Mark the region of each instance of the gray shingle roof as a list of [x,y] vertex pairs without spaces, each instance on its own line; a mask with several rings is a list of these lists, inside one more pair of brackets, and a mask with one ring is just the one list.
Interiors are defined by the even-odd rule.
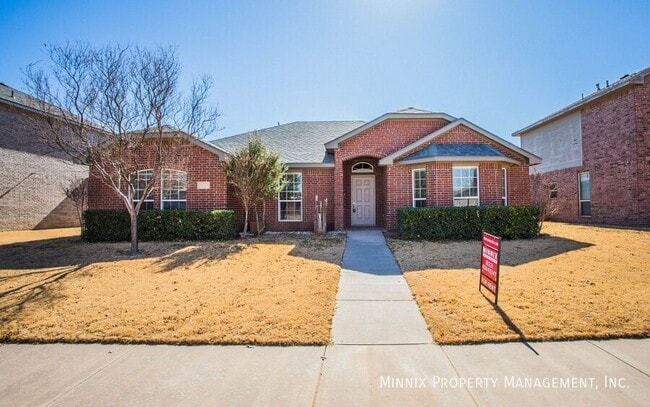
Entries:
[[409,155],[401,160],[399,161],[404,161],[424,158],[444,156],[447,157],[474,156],[505,156],[501,152],[485,144],[432,144],[419,151]]
[[[257,131],[260,138],[270,150],[279,153],[282,161],[286,163],[333,163],[333,156],[327,153],[324,144],[364,124],[364,121],[299,121],[263,129]],[[249,132],[214,140],[211,143],[228,152],[232,152],[245,145],[253,133]]]
[[407,108],[398,110],[393,113],[399,113],[418,114],[426,114],[435,113],[430,111],[413,107],[409,107]]
[[[49,107],[48,105],[27,94],[0,82],[0,101],[14,105],[25,107],[32,110],[43,111],[43,107]],[[49,112],[56,111],[53,106]]]

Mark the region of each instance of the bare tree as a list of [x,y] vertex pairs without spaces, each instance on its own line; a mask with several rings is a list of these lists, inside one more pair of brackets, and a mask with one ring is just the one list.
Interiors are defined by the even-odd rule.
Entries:
[[74,177],[66,186],[65,184],[61,186],[62,190],[69,199],[74,203],[79,221],[79,225],[83,227],[83,212],[86,208],[88,189],[88,178]]
[[[187,96],[179,91],[180,65],[175,49],[161,47],[154,49],[113,46],[95,48],[83,43],[45,46],[46,62],[29,65],[25,72],[25,83],[42,105],[41,109],[49,114],[44,129],[44,141],[50,146],[63,152],[76,162],[89,165],[91,175],[100,179],[120,197],[130,216],[131,224],[131,255],[138,254],[137,216],[144,200],[159,183],[163,167],[180,169],[184,166],[182,150],[189,147],[188,139],[204,137],[216,130],[216,121],[219,116],[217,109],[206,104],[213,81],[206,76],[194,81]],[[134,177],[141,170],[151,170],[147,177]]]
[[545,180],[541,174],[533,173],[530,181],[531,187],[531,196],[533,205],[537,206],[540,212],[539,215],[537,234],[539,236],[543,227],[544,222],[552,217],[557,211],[557,206],[556,202],[551,195],[551,184],[545,181]]

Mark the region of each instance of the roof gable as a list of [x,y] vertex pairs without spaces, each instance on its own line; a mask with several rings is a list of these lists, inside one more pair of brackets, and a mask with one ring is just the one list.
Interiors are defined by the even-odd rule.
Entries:
[[463,118],[459,118],[443,127],[428,135],[405,147],[385,157],[379,161],[379,165],[390,165],[394,164],[395,160],[424,145],[455,128],[462,125],[485,137],[495,143],[524,157],[528,160],[528,164],[532,165],[541,163],[541,158],[508,142],[480,127]]
[[325,147],[328,149],[337,149],[341,143],[387,120],[398,119],[442,119],[450,122],[456,119],[454,117],[444,113],[435,113],[413,108],[409,108],[394,112],[385,114],[342,135],[325,143]]

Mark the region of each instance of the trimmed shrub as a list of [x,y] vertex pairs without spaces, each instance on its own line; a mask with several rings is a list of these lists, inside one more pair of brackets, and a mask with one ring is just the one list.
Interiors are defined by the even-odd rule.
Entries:
[[[141,241],[203,240],[222,240],[231,239],[237,236],[235,212],[228,210],[201,211],[197,210],[141,210],[138,215],[138,236]],[[130,219],[127,210],[85,210],[84,215],[84,225],[81,236],[88,242],[113,242],[130,240]]]
[[537,226],[539,219],[539,208],[531,206],[481,206],[477,207],[453,207],[401,208],[397,210],[398,226],[398,234],[400,238],[420,240],[465,240],[480,239],[482,231],[507,239],[534,238],[537,234]]

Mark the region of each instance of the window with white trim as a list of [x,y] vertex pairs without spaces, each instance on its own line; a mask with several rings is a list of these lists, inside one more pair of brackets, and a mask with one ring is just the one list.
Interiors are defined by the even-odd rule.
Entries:
[[470,167],[453,167],[453,206],[479,206],[479,173],[477,165]]
[[187,206],[187,173],[183,171],[173,170],[163,170],[161,180],[161,209],[166,210],[185,210]]
[[579,196],[580,216],[591,216],[591,192],[590,172],[583,172],[579,174],[578,178],[579,186]]
[[556,199],[558,195],[558,186],[556,182],[551,182],[549,185],[549,198],[552,199]]
[[353,165],[351,171],[355,173],[371,173],[374,171],[374,167],[370,164],[366,162],[360,162]]
[[278,211],[279,221],[284,222],[297,222],[302,221],[302,173],[286,173],[283,178],[283,187],[278,196]]
[[508,206],[507,189],[508,185],[507,184],[507,170],[506,168],[502,168],[502,206]]
[[414,169],[412,172],[412,185],[413,207],[426,207],[427,205],[426,197],[427,193],[426,174],[426,169]]
[[[144,192],[147,184],[151,182],[153,178],[153,170],[150,169],[146,170],[141,170],[134,173],[130,176],[131,180],[134,190],[133,200],[134,206],[143,198]],[[152,191],[148,191],[150,192],[144,200],[140,209],[143,210],[154,209],[154,202],[153,195]]]

